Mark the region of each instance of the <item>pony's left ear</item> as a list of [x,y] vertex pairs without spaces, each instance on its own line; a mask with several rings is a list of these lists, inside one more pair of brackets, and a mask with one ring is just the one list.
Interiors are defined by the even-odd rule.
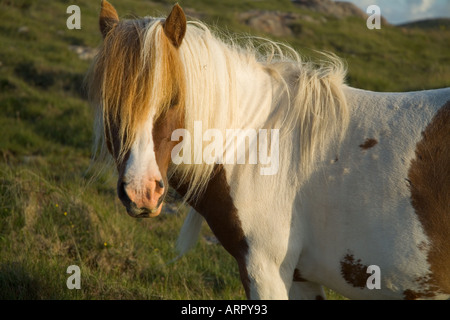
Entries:
[[177,4],[175,4],[166,20],[165,20],[163,27],[165,34],[171,41],[174,46],[178,48],[181,44],[186,32],[186,17],[181,7]]
[[113,26],[119,22],[119,18],[117,12],[113,6],[107,1],[106,0],[102,0],[101,5],[101,10],[100,14],[99,21],[100,30],[103,36],[104,39],[108,33],[113,27]]

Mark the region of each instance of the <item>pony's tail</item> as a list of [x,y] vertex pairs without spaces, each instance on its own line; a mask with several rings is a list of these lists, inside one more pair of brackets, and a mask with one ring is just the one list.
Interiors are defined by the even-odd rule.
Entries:
[[182,227],[177,241],[176,248],[178,252],[178,256],[177,259],[181,257],[189,251],[196,243],[201,230],[202,224],[204,219],[200,214],[191,207],[186,218]]

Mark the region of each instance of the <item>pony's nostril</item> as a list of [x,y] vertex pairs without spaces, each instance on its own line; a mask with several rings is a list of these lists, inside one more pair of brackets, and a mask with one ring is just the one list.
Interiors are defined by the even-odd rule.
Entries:
[[161,180],[158,181],[158,184],[161,189],[163,189],[165,185],[164,186],[164,182],[162,178]]

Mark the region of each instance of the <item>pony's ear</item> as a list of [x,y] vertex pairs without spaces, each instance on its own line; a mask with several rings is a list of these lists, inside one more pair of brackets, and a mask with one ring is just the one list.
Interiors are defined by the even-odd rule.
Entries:
[[184,13],[181,7],[177,4],[175,4],[166,20],[163,25],[164,31],[166,35],[171,41],[173,45],[177,48],[180,46],[183,39],[185,35],[186,29],[186,18]]
[[102,0],[101,5],[101,10],[99,20],[100,30],[103,36],[104,39],[108,33],[112,28],[114,25],[118,23],[119,19],[118,15],[115,9],[108,1],[104,0]]

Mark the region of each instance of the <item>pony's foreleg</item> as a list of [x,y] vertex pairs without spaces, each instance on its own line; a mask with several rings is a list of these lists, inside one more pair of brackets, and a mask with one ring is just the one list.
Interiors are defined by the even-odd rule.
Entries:
[[295,265],[294,260],[299,255],[294,255],[288,250],[286,253],[286,247],[283,245],[279,247],[271,245],[269,251],[267,239],[263,239],[257,243],[263,245],[264,249],[259,246],[252,246],[252,243],[249,243],[249,250],[246,259],[246,269],[248,276],[248,295],[250,299],[260,299],[265,300],[269,299],[281,300],[285,300],[289,299],[289,293],[293,280],[293,276]]
[[247,231],[246,237],[248,246],[248,250],[245,259],[245,264],[248,277],[248,297],[251,299],[268,299],[285,300],[289,299],[289,294],[294,278],[294,270],[297,265],[301,250],[301,240],[298,232],[286,232],[289,228],[291,224],[290,220],[284,219],[275,223],[272,221],[264,221],[261,217],[260,221],[251,224],[254,228]]
[[279,266],[273,263],[260,261],[258,264],[247,265],[247,270],[249,282],[249,298],[253,300],[285,300],[289,299],[289,288],[290,284],[281,276]]

